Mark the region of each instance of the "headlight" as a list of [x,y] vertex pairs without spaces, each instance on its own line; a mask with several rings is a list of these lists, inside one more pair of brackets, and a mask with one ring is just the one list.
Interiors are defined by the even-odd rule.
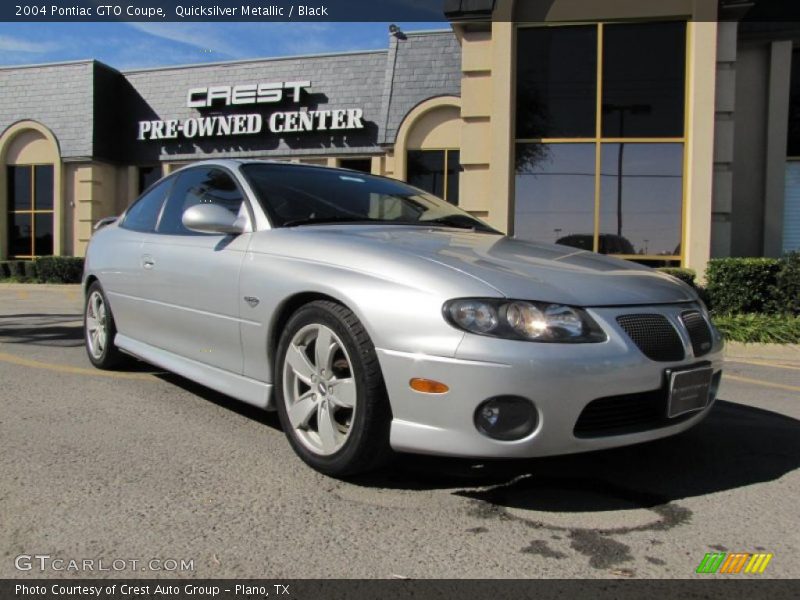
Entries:
[[577,343],[601,342],[606,340],[605,334],[596,322],[583,309],[564,305],[528,301],[496,299],[458,299],[447,302],[443,307],[445,318],[455,327],[476,334],[505,338],[544,342]]

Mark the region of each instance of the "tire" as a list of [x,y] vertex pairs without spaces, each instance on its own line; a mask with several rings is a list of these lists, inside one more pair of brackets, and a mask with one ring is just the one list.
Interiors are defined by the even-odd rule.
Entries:
[[117,331],[112,313],[107,299],[99,282],[95,281],[90,286],[87,292],[84,307],[84,338],[86,351],[90,361],[95,367],[106,370],[114,369],[124,362],[125,357],[113,343]]
[[329,301],[315,301],[300,308],[288,321],[278,344],[275,367],[275,397],[281,425],[294,451],[311,467],[329,476],[346,477],[376,469],[386,463],[392,454],[389,444],[391,412],[375,349],[363,326],[354,314],[342,305]]

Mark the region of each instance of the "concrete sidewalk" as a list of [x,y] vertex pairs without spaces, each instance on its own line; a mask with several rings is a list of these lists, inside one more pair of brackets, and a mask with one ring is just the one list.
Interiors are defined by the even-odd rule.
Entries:
[[800,345],[796,344],[766,344],[756,343],[746,344],[738,342],[726,342],[725,353],[726,358],[731,359],[758,359],[794,363],[800,363]]

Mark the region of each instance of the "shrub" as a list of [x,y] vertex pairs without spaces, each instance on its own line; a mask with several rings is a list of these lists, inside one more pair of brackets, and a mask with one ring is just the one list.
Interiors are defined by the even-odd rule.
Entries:
[[23,270],[25,279],[31,281],[35,281],[37,278],[37,274],[36,263],[33,261],[23,261]]
[[19,260],[12,260],[8,262],[9,276],[13,278],[21,278],[25,276],[25,266],[24,268],[25,261]]
[[727,340],[746,343],[764,343],[795,344],[800,343],[800,317],[784,315],[746,314],[738,314],[734,315],[717,315],[713,317],[714,323]]
[[80,283],[82,277],[83,269],[84,259],[79,257],[51,256],[36,259],[39,280],[52,283]]
[[781,265],[776,275],[774,294],[776,312],[783,312],[800,315],[800,251],[796,251],[786,255],[781,261]]
[[694,287],[695,283],[696,273],[693,269],[676,267],[662,267],[657,269],[662,272],[670,275]]
[[755,313],[771,313],[781,310],[774,297],[777,274],[783,261],[767,258],[722,258],[709,261],[706,277],[707,283],[706,289],[711,310],[716,314]]
[[9,277],[10,273],[9,266],[7,261],[0,261],[0,279],[4,279]]

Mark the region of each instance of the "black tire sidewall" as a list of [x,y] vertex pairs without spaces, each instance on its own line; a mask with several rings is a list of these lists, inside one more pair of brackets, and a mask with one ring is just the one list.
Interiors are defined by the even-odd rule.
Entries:
[[[380,398],[370,398],[368,392],[375,387],[375,382],[368,381],[368,374],[364,362],[364,353],[374,352],[374,348],[359,344],[346,324],[323,304],[313,303],[300,309],[289,320],[280,339],[275,362],[275,398],[281,424],[293,449],[307,464],[324,473],[334,476],[344,476],[353,472],[353,465],[362,461],[363,455],[370,448],[366,448],[368,433],[365,423],[374,422],[370,413],[376,409],[375,403],[384,400]],[[325,456],[316,454],[310,450],[298,439],[288,418],[283,387],[284,383],[283,368],[286,354],[291,340],[300,329],[311,324],[319,324],[331,328],[344,345],[351,362],[351,369],[356,382],[356,409],[350,433],[343,447],[333,455]]]

